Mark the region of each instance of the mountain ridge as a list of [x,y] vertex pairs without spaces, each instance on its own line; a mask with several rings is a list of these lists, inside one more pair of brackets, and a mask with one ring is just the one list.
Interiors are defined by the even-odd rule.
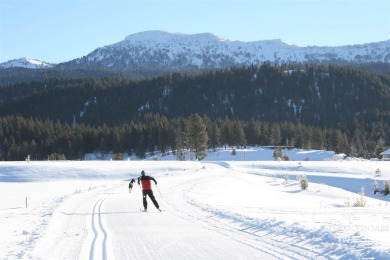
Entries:
[[[277,65],[288,63],[355,64],[374,62],[390,63],[390,40],[378,42],[331,47],[332,46],[312,46],[302,47],[288,44],[279,39],[254,41],[249,42],[228,40],[211,33],[185,34],[180,33],[173,33],[154,30],[127,35],[122,41],[97,48],[85,56],[51,66],[62,68],[106,68],[116,70],[141,69],[158,69],[178,71],[192,69],[204,69],[227,68],[233,66],[259,65],[265,62],[270,62]],[[4,68],[4,62],[0,66]]]
[[271,40],[248,42],[226,40],[209,33],[197,34],[176,34],[159,31],[148,31],[127,36],[123,41],[97,49],[85,56],[59,65],[66,67],[105,67],[117,70],[132,69],[169,69],[173,70],[225,68],[242,65],[246,66],[254,64],[259,65],[268,61],[275,64],[292,63],[327,63],[338,64],[376,62],[390,62],[390,40],[382,42],[338,47],[300,47],[293,45],[289,45],[280,40]]
[[51,68],[55,65],[41,60],[23,57],[23,58],[16,59],[10,60],[6,62],[0,64],[0,68],[12,68],[16,67],[23,68],[35,69],[46,68]]

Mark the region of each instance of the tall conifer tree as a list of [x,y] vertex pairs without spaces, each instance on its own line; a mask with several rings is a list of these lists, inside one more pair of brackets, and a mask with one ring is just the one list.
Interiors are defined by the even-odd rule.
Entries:
[[195,115],[191,115],[188,121],[187,126],[187,146],[190,151],[194,153],[195,157],[195,159],[200,160],[201,160],[207,155],[206,152],[208,139],[208,135],[206,129],[206,127],[202,120],[198,114],[193,114]]

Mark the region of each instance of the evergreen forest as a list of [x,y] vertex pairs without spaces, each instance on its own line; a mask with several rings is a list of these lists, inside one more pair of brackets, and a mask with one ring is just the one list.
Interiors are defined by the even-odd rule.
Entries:
[[266,63],[260,66],[239,67],[193,73],[166,73],[160,76],[150,77],[113,76],[108,73],[103,77],[96,77],[91,74],[78,77],[56,76],[17,82],[10,81],[0,85],[0,160],[23,160],[30,154],[31,159],[42,160],[50,158],[82,159],[85,153],[108,153],[121,154],[126,153],[143,158],[158,151],[164,154],[186,149],[186,138],[188,122],[192,115],[199,114],[206,127],[208,149],[226,146],[285,146],[309,149],[324,149],[359,157],[372,158],[388,147],[390,140],[390,76],[382,73],[374,73],[347,66],[305,64],[276,66]]

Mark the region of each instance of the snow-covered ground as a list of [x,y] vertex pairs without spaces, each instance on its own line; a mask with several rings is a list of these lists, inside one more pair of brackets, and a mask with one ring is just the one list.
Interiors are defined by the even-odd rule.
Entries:
[[[291,161],[272,161],[272,150],[261,148],[238,150],[236,155],[232,155],[230,150],[221,149],[216,152],[210,152],[205,161],[175,161],[174,156],[156,157],[144,160],[106,161],[56,161],[0,162],[0,259],[213,259],[390,259],[390,196],[373,195],[373,181],[377,180],[382,189],[383,180],[390,179],[390,162],[357,160],[333,160],[332,152],[289,150],[288,155]],[[164,211],[160,214],[149,200],[148,213],[141,212],[142,204],[141,191],[137,184],[129,194],[128,185],[129,179],[138,177],[142,169],[155,178],[159,184],[153,188],[157,200]],[[365,207],[346,207],[347,202],[353,203],[360,198],[359,191],[365,187]],[[296,177],[303,174],[309,178],[308,190],[301,190]],[[381,170],[381,176],[374,175],[377,169]]]

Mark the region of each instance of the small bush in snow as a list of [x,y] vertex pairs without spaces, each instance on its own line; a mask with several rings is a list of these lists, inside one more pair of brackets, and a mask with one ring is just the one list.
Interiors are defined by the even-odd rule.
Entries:
[[273,157],[275,160],[280,161],[282,156],[283,156],[283,153],[281,148],[279,145],[279,147],[274,149],[273,153]]
[[375,180],[373,184],[374,188],[374,194],[379,193],[384,195],[388,195],[390,192],[390,180],[385,180],[383,183],[384,188],[382,189],[379,188],[379,185],[377,181]]
[[378,180],[374,180],[373,185],[374,190],[374,194],[377,194],[375,193],[380,192],[379,185],[377,181]]
[[300,186],[302,190],[306,190],[308,186],[308,180],[305,174],[301,176],[299,180]]
[[388,195],[390,192],[390,180],[386,180],[385,182],[384,180],[384,188],[383,193],[384,195]]
[[121,153],[117,153],[113,156],[112,160],[124,160],[124,155]]
[[66,158],[64,154],[53,153],[49,155],[48,156],[48,160],[66,160]]
[[234,155],[236,155],[236,149],[233,149],[231,154]]
[[362,187],[360,192],[358,194],[361,196],[354,202],[356,203],[351,203],[349,200],[349,198],[347,202],[345,202],[345,203],[347,207],[365,207],[366,203],[365,198],[365,189]]
[[362,186],[361,191],[360,193],[359,191],[360,199],[359,197],[353,205],[353,207],[364,207],[366,203],[365,198],[365,190]]
[[284,175],[284,183],[287,183],[289,179],[289,177],[287,173]]
[[381,176],[381,170],[378,168],[375,172],[375,176]]
[[345,204],[347,207],[351,207],[351,204],[349,198],[348,199],[345,203]]
[[176,154],[176,160],[181,161],[185,161],[185,155],[183,151],[183,149],[182,151],[181,149],[177,151]]

